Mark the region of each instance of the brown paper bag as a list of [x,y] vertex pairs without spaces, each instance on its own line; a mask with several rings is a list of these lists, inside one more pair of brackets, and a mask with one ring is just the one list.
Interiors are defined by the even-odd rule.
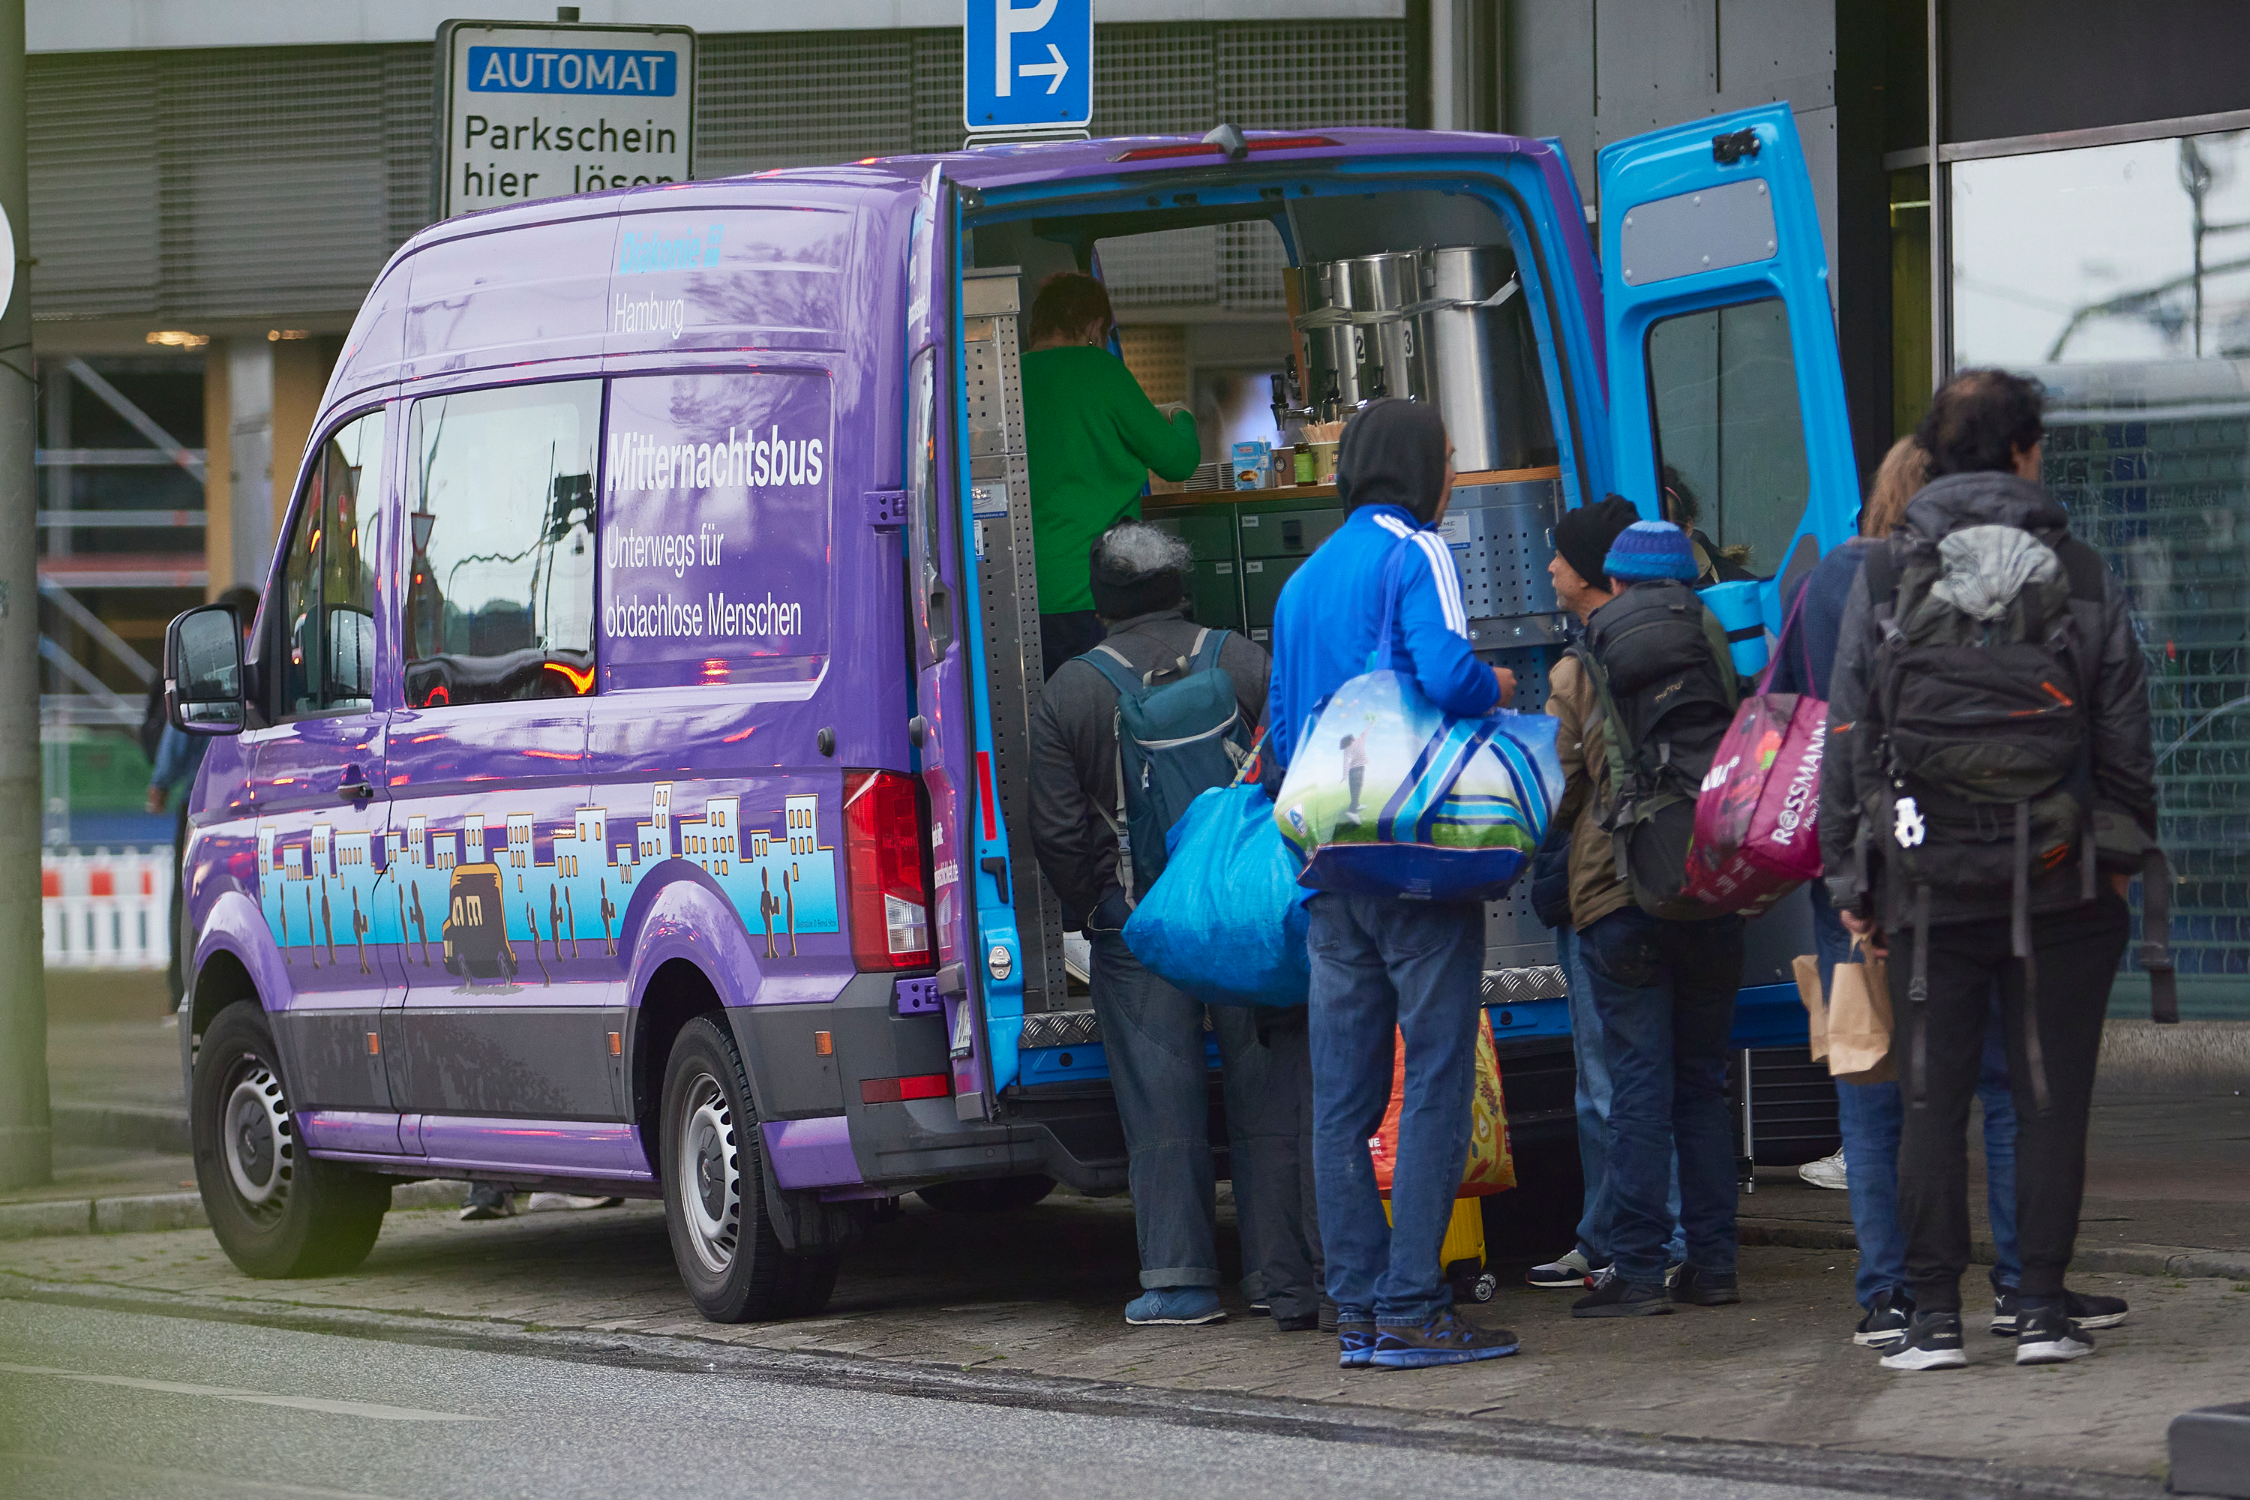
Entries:
[[1834,970],[1826,1036],[1831,1074],[1845,1081],[1864,1084],[1892,1081],[1897,1076],[1891,1053],[1893,1026],[1886,968],[1883,960],[1866,955],[1861,962],[1839,963]]
[[1810,1059],[1816,1061],[1826,1058],[1828,1050],[1826,1036],[1827,1010],[1819,977],[1817,956],[1800,954],[1793,961],[1793,972],[1802,1003],[1808,1015]]

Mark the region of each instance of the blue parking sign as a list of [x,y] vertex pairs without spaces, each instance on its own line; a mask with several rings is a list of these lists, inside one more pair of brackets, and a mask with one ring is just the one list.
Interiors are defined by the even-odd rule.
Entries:
[[964,122],[971,133],[1002,130],[1085,128],[1091,119],[1093,42],[1093,0],[965,0],[964,75]]

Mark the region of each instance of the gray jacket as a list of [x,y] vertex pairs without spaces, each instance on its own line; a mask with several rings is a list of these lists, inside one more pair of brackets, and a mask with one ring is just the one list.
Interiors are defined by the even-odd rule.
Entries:
[[[2126,847],[2156,840],[2156,791],[2144,662],[2121,584],[2105,568],[2100,605],[2073,598],[2070,607],[2090,659],[2083,664],[2089,689],[2090,753],[2104,870],[2140,872],[2140,859]],[[1877,755],[1883,728],[1870,720],[1870,669],[1877,642],[1864,568],[1852,580],[1841,623],[1829,703],[1828,740],[1822,768],[1820,831],[1826,883],[1837,909],[1878,917],[1884,829],[1868,828],[1870,858],[1865,882],[1855,850],[1866,816],[1864,798],[1881,781]],[[2011,474],[1986,472],[1946,476],[1923,488],[1905,510],[1905,529],[1932,540],[1973,524],[2002,524],[2030,530],[2052,543],[2069,530],[2068,512],[2041,488]],[[1932,924],[2007,917],[2012,892],[2002,887],[1989,895],[1933,892]],[[2049,912],[2083,905],[2080,866],[2073,860],[2060,870],[2031,876],[2030,911]]]
[[[1086,918],[1121,888],[1116,879],[1117,841],[1102,813],[1114,814],[1117,804],[1116,690],[1098,668],[1075,658],[1063,664],[1046,684],[1031,730],[1032,837],[1039,866],[1072,917]],[[1200,628],[1173,608],[1111,625],[1105,644],[1122,653],[1139,674],[1166,667],[1191,654]],[[1220,647],[1219,666],[1229,674],[1245,725],[1257,725],[1267,695],[1269,660],[1265,651],[1238,632],[1231,632]]]

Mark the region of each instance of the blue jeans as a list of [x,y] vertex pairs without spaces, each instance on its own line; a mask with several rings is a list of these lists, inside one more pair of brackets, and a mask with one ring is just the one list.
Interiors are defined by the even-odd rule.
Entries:
[[[1596,1269],[1610,1264],[1609,1240],[1613,1208],[1606,1198],[1611,1087],[1599,1020],[1581,959],[1577,934],[1567,926],[1555,930],[1558,962],[1565,972],[1576,1074],[1574,1100],[1584,1189],[1582,1217],[1577,1228],[1577,1251]],[[1679,1226],[1679,1177],[1675,1151],[1667,1207],[1674,1226],[1666,1247],[1668,1264],[1685,1260],[1685,1235]]]
[[1612,1204],[1612,1264],[1627,1283],[1661,1285],[1673,1216],[1666,1212],[1667,1180],[1676,1149],[1687,1264],[1710,1275],[1731,1276],[1737,1271],[1736,1164],[1726,1083],[1728,1044],[1744,964],[1743,921],[1737,916],[1697,922],[1662,921],[1630,906],[1600,919],[1579,933],[1583,960],[1601,1023],[1612,1085],[1609,1178]]
[[[1310,1023],[1316,1189],[1327,1289],[1342,1321],[1417,1326],[1452,1303],[1438,1258],[1468,1155],[1484,943],[1484,913],[1481,904],[1440,904],[1321,892],[1309,901]],[[1404,1038],[1404,1096],[1391,1200],[1393,1220],[1387,1225],[1367,1143],[1381,1126],[1392,1088],[1395,1035]]]
[[[1876,1295],[1888,1291],[1898,1298],[1912,1294],[1905,1267],[1906,1237],[1899,1215],[1898,1157],[1903,1125],[1903,1102],[1898,1083],[1858,1084],[1838,1080],[1839,1118],[1859,1261],[1854,1296],[1863,1307],[1871,1307]],[[2016,1287],[2022,1274],[2015,1225],[2015,1112],[1998,1001],[1995,993],[1985,1036],[1978,1095],[1983,1107],[1988,1187],[1988,1217],[1997,1253],[1991,1279],[1996,1290]],[[1830,993],[1835,964],[1850,961],[1850,938],[1819,880],[1810,884],[1816,950],[1824,994]]]
[[[1090,987],[1128,1156],[1128,1181],[1134,1209],[1143,1288],[1216,1287],[1222,1282],[1216,1250],[1215,1168],[1209,1137],[1209,1071],[1205,1054],[1204,1006],[1143,967],[1115,931],[1088,930],[1092,951]],[[1222,1032],[1222,1056],[1230,1038]]]

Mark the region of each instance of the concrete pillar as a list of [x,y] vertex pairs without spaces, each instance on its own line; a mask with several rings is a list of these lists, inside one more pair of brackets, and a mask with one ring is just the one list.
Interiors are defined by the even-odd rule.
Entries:
[[[276,526],[274,459],[275,344],[252,337],[228,340],[223,361],[227,409],[224,430],[227,439],[226,556],[222,565],[230,582],[262,583]],[[210,565],[214,583],[223,569],[214,535]]]
[[272,343],[272,422],[271,487],[273,520],[266,533],[259,575],[261,582],[264,563],[269,559],[278,527],[285,519],[295,495],[295,484],[328,376],[327,340],[300,339]]
[[206,476],[205,480],[207,601],[215,601],[220,591],[238,581],[233,574],[231,491],[231,440],[226,351],[223,344],[214,344],[207,353],[204,370],[204,429],[206,448]]

